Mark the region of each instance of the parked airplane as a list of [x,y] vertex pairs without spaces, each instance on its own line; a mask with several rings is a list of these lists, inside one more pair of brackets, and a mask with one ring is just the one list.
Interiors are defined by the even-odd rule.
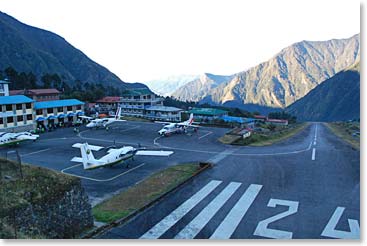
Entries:
[[107,166],[111,166],[126,160],[131,159],[136,155],[155,156],[170,156],[174,151],[165,151],[159,150],[161,151],[144,150],[138,149],[131,146],[125,146],[121,148],[116,149],[112,148],[108,150],[108,154],[104,156],[99,159],[95,159],[94,155],[93,155],[92,151],[98,151],[104,148],[100,146],[90,145],[87,143],[81,144],[83,143],[76,143],[71,147],[80,148],[81,154],[82,157],[75,157],[70,160],[76,162],[82,163],[85,170],[93,169]]
[[174,133],[183,133],[187,131],[187,128],[194,128],[195,132],[200,127],[198,126],[193,125],[194,121],[194,118],[192,112],[190,115],[190,118],[186,121],[178,123],[170,123],[166,122],[166,124],[162,129],[158,131],[159,135],[164,136],[168,136]]
[[39,135],[33,134],[29,132],[10,133],[6,132],[0,132],[0,146],[11,145],[19,144],[19,143],[27,140],[31,140],[36,141],[34,140],[38,139]]
[[123,122],[127,120],[122,120],[120,119],[121,115],[121,107],[118,107],[115,117],[110,117],[106,118],[96,119],[91,117],[85,116],[79,116],[80,118],[89,120],[90,122],[85,126],[88,128],[97,128],[102,127],[106,128],[109,125],[115,122]]

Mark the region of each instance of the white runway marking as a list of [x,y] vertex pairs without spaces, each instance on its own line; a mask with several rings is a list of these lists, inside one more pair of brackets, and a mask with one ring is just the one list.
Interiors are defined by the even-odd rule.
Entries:
[[198,138],[199,139],[201,139],[213,133],[214,132],[208,132],[208,133]]
[[231,182],[220,194],[216,196],[214,200],[213,200],[183,229],[175,236],[175,239],[193,239],[204,227],[209,221],[219,210],[241,185],[241,183]]
[[207,161],[215,164],[219,162],[225,158],[229,155],[230,155],[236,150],[234,149],[229,149],[225,150],[219,153],[208,160]]
[[82,165],[83,164],[78,164],[61,170],[62,173],[72,176],[77,177],[83,179],[89,180],[97,182],[104,182],[111,181],[117,178],[133,171],[138,168],[146,164],[144,163],[141,164],[135,167],[130,169],[127,171],[121,173],[111,178],[107,179],[96,179],[84,176],[77,175],[66,172],[65,171]]
[[196,193],[189,199],[182,204],[153,227],[140,237],[142,239],[156,239],[163,235],[166,231],[182,218],[191,210],[201,201],[211,193],[218,185],[223,181],[213,180],[210,182],[199,191]]
[[312,154],[312,160],[315,160],[316,149],[314,148],[313,147]]
[[263,185],[251,184],[244,194],[242,196],[222,222],[211,236],[210,239],[229,239],[247,212],[249,208],[254,201],[261,189]]
[[360,228],[358,220],[350,219],[348,219],[349,229],[351,231],[346,231],[336,230],[337,225],[345,209],[344,207],[337,207],[337,208],[331,217],[328,223],[325,227],[321,235],[327,237],[342,239],[360,239]]
[[50,150],[52,148],[49,148],[45,149],[33,152],[21,155],[20,156],[22,157],[31,155],[43,152]]

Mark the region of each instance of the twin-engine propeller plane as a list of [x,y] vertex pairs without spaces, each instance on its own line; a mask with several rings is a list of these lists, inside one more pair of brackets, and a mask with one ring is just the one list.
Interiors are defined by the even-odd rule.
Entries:
[[93,169],[101,167],[110,166],[114,165],[126,160],[131,159],[136,155],[147,156],[170,156],[174,151],[161,151],[163,150],[158,151],[148,150],[137,148],[130,146],[125,146],[121,148],[112,148],[107,151],[107,154],[99,159],[95,159],[94,155],[93,155],[92,151],[98,151],[104,148],[100,146],[90,145],[87,143],[81,144],[83,143],[76,143],[71,147],[80,148],[81,154],[82,157],[75,157],[70,160],[76,162],[82,163],[85,170]]
[[85,116],[78,116],[82,119],[85,119],[89,121],[91,121],[85,126],[88,128],[96,128],[96,129],[101,127],[105,128],[109,125],[115,122],[124,122],[127,120],[121,120],[121,107],[118,107],[118,108],[114,117],[112,117],[97,119],[91,117]]
[[184,133],[186,132],[188,128],[193,128],[196,132],[199,127],[200,126],[193,125],[194,121],[194,118],[192,112],[190,115],[190,118],[186,121],[178,123],[161,122],[161,123],[165,123],[165,125],[162,129],[158,131],[158,134],[162,136],[168,136],[175,133]]
[[30,133],[31,132],[20,132],[16,133],[0,132],[0,146],[11,145],[15,145],[27,140],[32,140],[34,141],[38,139],[39,135]]

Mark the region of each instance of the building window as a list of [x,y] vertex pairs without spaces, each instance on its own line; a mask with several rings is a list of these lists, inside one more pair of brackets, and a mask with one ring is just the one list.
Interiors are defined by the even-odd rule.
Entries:
[[72,106],[67,106],[67,111],[72,111]]
[[31,103],[26,103],[26,109],[31,109],[32,107]]
[[53,113],[53,108],[48,108],[47,111],[48,115],[49,114]]
[[6,105],[6,111],[12,111],[12,106],[13,105],[10,104]]
[[3,118],[1,116],[0,119],[0,124],[4,124]]
[[13,123],[14,121],[13,117],[11,116],[12,117],[7,117],[7,123]]
[[17,118],[17,122],[22,122],[23,120],[23,115],[18,115]]
[[58,107],[57,110],[57,112],[63,112],[63,107]]
[[43,114],[43,110],[41,109],[37,109],[36,111],[36,115],[42,115]]
[[27,121],[30,120],[32,120],[32,114],[28,114],[26,117]]
[[22,110],[22,104],[16,104],[16,110]]

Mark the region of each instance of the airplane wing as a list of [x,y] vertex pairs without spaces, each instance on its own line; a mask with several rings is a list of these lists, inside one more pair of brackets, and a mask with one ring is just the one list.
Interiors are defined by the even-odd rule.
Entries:
[[156,151],[144,150],[140,150],[138,151],[137,151],[135,155],[148,156],[169,156],[175,152],[171,151]]
[[21,140],[34,140],[38,139],[39,135],[33,134],[28,134],[30,133],[24,134],[26,133],[19,133],[21,134],[17,134],[17,136],[15,136],[16,139]]
[[182,123],[178,123],[177,125],[186,127],[199,128],[200,126],[195,125],[191,125]]
[[83,159],[80,157],[74,157],[70,160],[73,162],[76,162],[83,163]]
[[93,120],[94,118],[93,117],[85,116],[77,116],[80,118],[88,120]]
[[172,122],[156,121],[153,122],[156,123],[157,123],[165,125],[171,124]]
[[[98,151],[104,148],[105,147],[100,146],[90,145],[88,144],[89,149],[93,151]],[[85,145],[81,143],[76,143],[72,145],[72,147],[77,148],[81,148],[81,146]]]

